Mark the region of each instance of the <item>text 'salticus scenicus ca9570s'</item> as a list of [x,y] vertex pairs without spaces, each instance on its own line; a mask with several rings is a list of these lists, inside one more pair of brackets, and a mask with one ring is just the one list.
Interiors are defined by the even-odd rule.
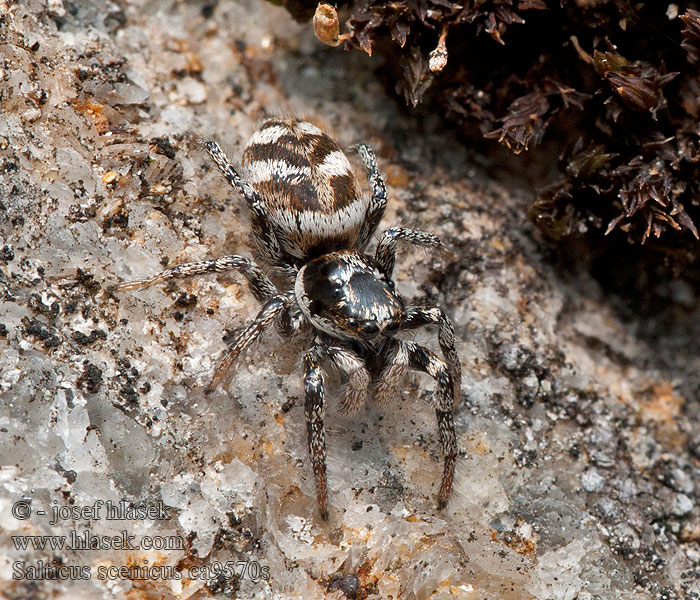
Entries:
[[[403,374],[410,368],[423,371],[435,379],[434,405],[444,457],[444,469],[438,496],[438,507],[444,507],[451,492],[457,448],[452,414],[460,392],[461,368],[455,346],[453,326],[441,308],[434,306],[406,306],[391,280],[398,241],[443,249],[441,241],[432,234],[401,227],[385,230],[372,257],[364,252],[386,210],[386,189],[372,150],[364,144],[355,147],[367,171],[372,193],[364,196],[346,155],[331,138],[312,124],[288,117],[266,121],[249,139],[242,156],[245,178],[241,177],[215,142],[206,142],[205,147],[230,184],[244,197],[250,213],[255,240],[260,256],[286,284],[279,289],[251,258],[233,255],[212,260],[178,265],[153,277],[119,284],[115,290],[135,289],[176,278],[236,270],[245,276],[254,295],[263,306],[256,318],[230,342],[207,389],[212,390],[225,378],[230,365],[273,323],[284,337],[306,333],[311,345],[302,357],[308,442],[315,479],[318,504],[323,518],[328,519],[324,417],[326,403],[323,364],[337,368],[346,382],[340,403],[347,413],[359,409],[371,395],[380,403],[396,395]],[[395,337],[398,332],[431,324],[436,324],[443,359],[418,344]]]

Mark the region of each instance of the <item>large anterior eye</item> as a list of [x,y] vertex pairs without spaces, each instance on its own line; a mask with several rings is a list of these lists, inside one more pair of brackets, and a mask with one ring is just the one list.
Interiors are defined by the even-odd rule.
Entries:
[[322,303],[317,300],[312,300],[309,304],[309,313],[312,315],[317,315],[321,312],[322,308],[323,308]]
[[363,326],[361,331],[362,335],[370,337],[376,336],[379,332],[379,328],[376,323],[372,322],[366,322]]
[[398,332],[399,328],[399,322],[397,321],[392,321],[388,323],[387,323],[384,328],[384,334],[387,335],[393,335]]

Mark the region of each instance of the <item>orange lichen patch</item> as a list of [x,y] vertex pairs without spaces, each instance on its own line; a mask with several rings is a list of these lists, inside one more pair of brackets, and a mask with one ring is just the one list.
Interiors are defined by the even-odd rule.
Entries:
[[378,578],[374,570],[374,566],[377,558],[365,560],[358,568],[356,574],[364,589],[370,586],[376,585]]
[[420,522],[424,520],[414,514],[410,514],[412,515],[407,516],[405,520],[408,522]]
[[170,37],[165,40],[164,45],[164,49],[178,53],[187,53],[190,49],[190,45],[188,40],[180,38]]
[[435,472],[427,466],[432,464],[432,459],[425,449],[418,447],[397,446],[392,449],[392,454],[404,465],[406,476],[415,484],[423,487],[428,490],[434,483]]
[[110,170],[103,174],[102,178],[102,182],[106,185],[112,184],[118,180],[119,176],[118,172],[114,170]]
[[222,465],[230,464],[234,458],[238,458],[236,454],[230,450],[226,450],[218,453],[213,459],[212,463],[221,462]]
[[225,285],[226,295],[230,295],[239,301],[244,295],[245,291],[240,284],[234,282],[229,285]]
[[160,551],[154,551],[147,553],[128,553],[126,558],[127,566],[143,566],[162,565],[166,563],[168,556]]
[[494,237],[488,241],[488,245],[489,249],[496,251],[498,253],[504,253],[507,249],[503,239],[498,237]]
[[518,313],[522,320],[528,313],[528,307],[530,302],[529,298],[521,295],[518,299],[517,307]]
[[125,565],[119,571],[121,577],[132,581],[133,585],[126,595],[127,600],[168,600],[175,598],[169,588],[169,581],[175,572],[175,567],[166,565],[166,556],[160,552],[153,555],[140,555],[128,554]]
[[680,416],[682,406],[686,399],[674,393],[671,383],[667,381],[663,381],[651,384],[646,391],[647,397],[641,406],[641,410],[640,414],[643,420],[647,422],[651,421],[659,423],[668,424],[675,423],[676,419]]
[[536,550],[536,545],[532,540],[520,538],[516,536],[508,540],[507,538],[503,540],[505,544],[516,552],[520,554],[534,554]]
[[350,528],[343,526],[343,538],[346,543],[351,542],[361,541],[365,543],[369,543],[371,539],[371,531],[365,527],[357,528]]
[[110,129],[109,121],[104,113],[105,111],[105,106],[90,100],[82,101],[73,100],[72,103],[75,109],[80,113],[91,118],[99,134],[107,133]]
[[198,77],[203,70],[203,65],[197,54],[192,51],[188,40],[176,39],[169,39],[165,45],[166,49],[180,55],[179,61],[172,71],[172,75],[178,77],[190,76],[194,77]]
[[226,443],[226,449],[216,454],[212,462],[220,462],[225,465],[230,464],[233,460],[237,460],[247,465],[255,465],[258,458],[257,445],[257,441],[250,437],[243,437],[243,435],[236,435]]
[[409,177],[408,173],[404,168],[397,164],[391,164],[386,167],[385,174],[386,180],[388,184],[394,187],[405,187],[409,182]]
[[687,435],[678,428],[678,421],[681,416],[682,406],[685,402],[685,398],[675,393],[670,382],[666,381],[652,382],[644,389],[640,390],[639,401],[636,408],[643,423],[654,427],[655,437],[662,443],[673,448],[684,448],[687,441]]
[[155,195],[163,195],[170,191],[168,186],[165,185],[161,183],[158,183],[150,187],[150,192]]
[[191,52],[187,52],[187,70],[190,75],[196,75],[200,74],[203,70],[203,65],[201,61],[197,55]]
[[126,596],[127,600],[168,600],[176,598],[165,585],[157,581],[139,581],[127,592]]
[[538,537],[534,532],[532,528],[527,522],[520,518],[514,530],[502,531],[491,530],[491,537],[492,541],[499,541],[521,555],[531,555],[534,557],[536,553]]
[[492,450],[491,446],[488,443],[486,436],[483,434],[476,434],[467,441],[467,447],[466,449],[469,454],[475,455],[485,455],[491,452]]
[[681,531],[679,537],[682,542],[687,543],[696,543],[700,542],[700,525],[692,523],[687,523]]
[[217,297],[207,298],[206,302],[202,302],[201,306],[203,311],[206,312],[211,309],[215,314],[219,309],[219,303]]
[[409,459],[412,454],[409,450],[413,450],[413,448],[409,448],[402,446],[397,446],[393,451],[397,457],[397,458],[401,460],[405,460]]

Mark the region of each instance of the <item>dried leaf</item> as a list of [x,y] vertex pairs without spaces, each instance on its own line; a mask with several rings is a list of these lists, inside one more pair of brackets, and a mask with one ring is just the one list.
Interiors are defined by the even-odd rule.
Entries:
[[413,47],[408,57],[403,57],[402,66],[403,79],[398,83],[398,88],[403,94],[406,101],[415,107],[420,101],[425,93],[432,83],[433,77],[429,68],[429,64],[419,48]]
[[686,50],[689,62],[693,64],[700,64],[700,12],[688,8],[685,14],[680,16],[685,26],[681,32],[683,39],[681,46]]
[[518,10],[547,10],[548,8],[544,0],[520,0],[518,3]]
[[574,178],[584,178],[588,180],[605,168],[609,167],[611,160],[618,156],[617,154],[606,152],[605,147],[601,144],[596,144],[575,153],[567,162],[567,173]]
[[391,35],[393,40],[398,43],[400,47],[404,47],[410,28],[407,23],[401,21],[397,21],[391,25]]
[[661,92],[662,87],[679,74],[677,73],[662,74],[653,67],[639,62],[630,62],[622,56],[607,52],[594,51],[594,67],[601,76],[607,79],[612,89],[630,109],[641,111],[649,111],[655,116],[657,110],[663,106],[664,102]]
[[485,23],[484,30],[497,42],[502,45],[506,44],[502,39],[501,33],[505,31],[505,25],[501,22],[497,22],[494,13],[489,13]]
[[486,135],[487,138],[498,138],[498,142],[504,142],[516,155],[526,149],[531,142],[538,143],[544,134],[548,120],[543,118],[548,112],[550,105],[545,95],[538,91],[516,99],[511,104],[507,115],[501,119],[502,127]]

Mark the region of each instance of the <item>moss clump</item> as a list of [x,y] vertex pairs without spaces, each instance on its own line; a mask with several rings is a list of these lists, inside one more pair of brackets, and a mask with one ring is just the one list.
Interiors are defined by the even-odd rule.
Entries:
[[534,149],[550,132],[568,148],[561,158],[561,180],[541,193],[531,210],[532,219],[548,234],[558,239],[573,232],[596,230],[603,234],[621,231],[629,242],[644,243],[651,238],[661,238],[657,245],[692,246],[698,238],[700,134],[697,123],[700,112],[700,13],[691,5],[650,2],[629,3],[616,0],[565,0],[545,3],[541,0],[354,0],[345,14],[344,46],[387,55],[387,75],[409,105],[425,104],[427,108],[440,114],[463,135],[496,139],[516,153]]

